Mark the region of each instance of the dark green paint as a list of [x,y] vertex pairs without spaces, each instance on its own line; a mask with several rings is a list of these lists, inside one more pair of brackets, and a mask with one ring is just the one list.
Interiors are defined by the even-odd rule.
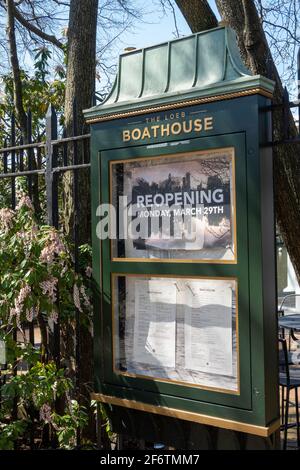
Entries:
[[[96,297],[95,310],[95,391],[122,398],[132,399],[155,405],[160,405],[263,426],[267,426],[279,417],[277,366],[277,331],[273,200],[272,153],[261,146],[269,137],[269,116],[259,110],[270,103],[268,99],[257,95],[182,108],[188,116],[197,112],[201,116],[214,116],[214,129],[205,133],[174,136],[142,142],[122,142],[122,130],[131,126],[143,128],[147,118],[156,117],[166,113],[153,113],[94,124],[92,128],[92,168],[91,172],[93,241],[93,273]],[[97,222],[96,209],[100,203],[109,202],[109,160],[135,158],[224,147],[234,146],[236,153],[236,191],[238,264],[182,263],[164,263],[110,262],[109,242],[105,241],[101,244],[94,233]],[[240,396],[164,382],[154,382],[148,379],[123,377],[112,373],[111,302],[111,273],[130,273],[184,275],[190,276],[237,277],[238,287],[240,366]],[[109,406],[107,410],[115,410],[112,418],[115,428],[139,436],[137,419],[141,419],[142,413]],[[116,107],[107,105],[88,112],[87,116],[102,116]],[[141,98],[139,105],[135,102],[118,104],[120,111],[136,109],[148,100]],[[143,419],[159,423],[172,423],[173,419],[146,415]],[[164,100],[174,101],[174,96],[164,94]],[[178,426],[182,429],[194,425],[186,423]],[[154,146],[161,143],[169,144],[163,147]],[[207,427],[200,426],[204,434]],[[175,101],[181,101],[178,95]],[[123,419],[125,428],[121,424]]]

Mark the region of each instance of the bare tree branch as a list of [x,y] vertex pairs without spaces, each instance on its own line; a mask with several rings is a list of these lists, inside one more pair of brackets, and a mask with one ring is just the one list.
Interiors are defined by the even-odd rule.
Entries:
[[53,44],[57,47],[63,50],[64,48],[63,44],[53,35],[50,35],[44,32],[29,21],[23,16],[17,8],[13,7],[14,15],[17,20],[27,29],[44,40]]
[[68,7],[70,6],[70,2],[66,2],[57,0],[53,0],[55,4],[56,3],[58,5],[63,5]]
[[295,42],[300,43],[300,36],[298,36],[294,33],[288,28],[281,24],[277,24],[273,22],[263,19],[263,23],[266,24],[267,24],[275,28],[277,28],[286,31],[288,34]]

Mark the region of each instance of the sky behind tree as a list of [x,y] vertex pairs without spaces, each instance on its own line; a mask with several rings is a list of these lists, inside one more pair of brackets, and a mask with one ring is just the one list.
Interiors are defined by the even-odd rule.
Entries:
[[[117,63],[117,57],[127,47],[132,47],[141,48],[171,40],[179,36],[184,36],[192,33],[181,12],[174,2],[174,10],[167,8],[164,15],[160,7],[160,0],[134,0],[138,10],[144,14],[141,22],[135,21],[132,28],[123,33],[113,47],[111,59],[115,63]],[[280,75],[284,83],[288,88],[291,94],[291,99],[296,99],[297,89],[297,65],[295,60],[291,70],[291,64],[289,59],[281,54],[282,58],[278,52],[272,47],[272,52]],[[208,2],[219,21],[220,17],[214,0],[209,0]],[[268,19],[276,23],[280,24],[280,19],[270,12]],[[287,45],[286,52],[293,46]],[[280,38],[279,43],[284,41]],[[288,78],[292,75],[292,79]],[[267,39],[270,39],[267,34]]]
[[[165,15],[157,9],[158,0],[149,0],[146,2],[143,0],[137,0],[136,3],[141,10],[145,10],[146,14],[143,23],[141,23],[135,27],[134,31],[127,31],[122,36],[122,42],[127,45],[124,47],[133,47],[140,48],[147,47],[155,43],[159,43],[173,39],[177,36],[176,26],[178,29],[178,33],[182,36],[191,34],[191,30],[178,7],[174,4],[174,12],[176,16],[176,25],[175,23],[173,13],[170,8]],[[210,0],[209,3],[217,17],[219,18],[219,16],[214,0]]]

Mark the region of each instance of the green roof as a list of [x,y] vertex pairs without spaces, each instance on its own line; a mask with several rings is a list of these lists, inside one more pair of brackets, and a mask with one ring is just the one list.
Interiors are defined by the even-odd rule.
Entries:
[[253,75],[244,65],[241,59],[234,31],[224,26],[167,42],[121,54],[119,60],[119,67],[113,88],[104,102],[84,112],[86,119],[118,117],[118,114],[131,113],[135,110],[141,112],[145,109],[154,108],[167,104],[186,102],[198,98],[206,98],[252,90],[262,90],[271,95],[274,87],[273,81],[259,75]]

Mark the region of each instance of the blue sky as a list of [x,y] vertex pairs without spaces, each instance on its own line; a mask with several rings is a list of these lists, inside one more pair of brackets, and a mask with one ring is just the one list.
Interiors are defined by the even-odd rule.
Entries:
[[[148,12],[144,17],[144,21],[139,23],[135,22],[134,27],[132,31],[128,31],[122,34],[120,42],[116,43],[113,52],[115,56],[112,60],[116,63],[117,56],[122,53],[125,47],[132,47],[141,48],[167,41],[175,38],[175,28],[172,10],[168,10],[168,15],[159,14],[157,5],[160,0],[135,0],[133,3],[141,10]],[[191,31],[179,9],[175,6],[178,29],[181,36],[192,34]],[[291,99],[296,99],[296,61],[293,70],[294,68],[295,78],[292,82],[284,82],[288,87],[291,93]],[[276,62],[279,74],[284,80],[284,75],[289,64],[287,64],[279,58]],[[214,0],[208,0],[211,7],[219,20],[220,18]]]
[[[122,41],[125,47],[129,47],[130,46],[138,48],[146,47],[152,44],[164,42],[175,38],[175,27],[172,12],[168,10],[168,15],[163,16],[162,14],[158,16],[156,2],[152,0],[145,1],[141,0],[137,0],[137,2],[143,9],[143,5],[149,12],[152,11],[152,13],[148,13],[143,23],[135,26],[135,32],[128,32],[122,35]],[[191,34],[191,31],[179,9],[176,7],[176,17],[178,28],[180,35],[186,35]],[[210,0],[209,3],[218,17],[218,13],[214,1]]]

